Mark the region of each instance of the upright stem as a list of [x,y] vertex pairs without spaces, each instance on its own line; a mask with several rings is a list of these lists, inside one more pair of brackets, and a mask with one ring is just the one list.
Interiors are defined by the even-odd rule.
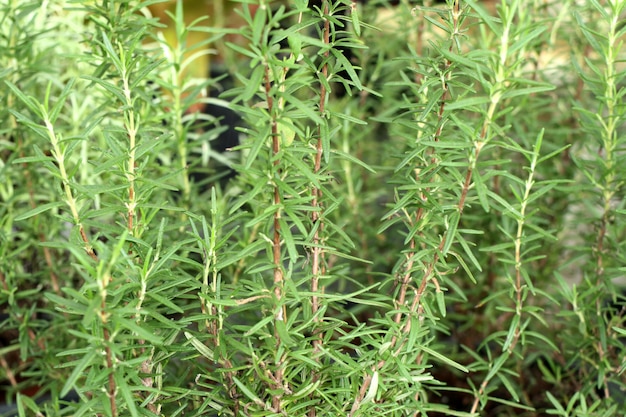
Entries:
[[[282,302],[284,286],[284,276],[282,264],[281,249],[281,232],[280,225],[281,211],[280,207],[281,203],[281,194],[278,184],[274,181],[273,198],[273,205],[276,207],[273,220],[273,226],[274,230],[272,244],[272,253],[274,265],[274,291],[277,308],[275,314],[275,328],[274,335],[277,345],[280,346],[281,342],[281,337],[276,327],[282,325],[277,322],[286,322],[286,314],[285,307],[281,306]],[[281,171],[279,167],[280,161],[279,155],[280,151],[280,139],[276,117],[274,113],[274,101],[271,90],[272,85],[271,81],[269,64],[266,64],[264,81],[266,100],[271,120],[271,144],[272,164],[275,170],[272,175],[279,176]],[[275,384],[274,388],[277,392],[281,392],[283,376],[282,360],[279,359],[274,376]],[[279,412],[281,408],[281,394],[278,393],[272,396],[272,405],[274,410]]]
[[52,154],[56,161],[58,166],[65,195],[65,200],[71,212],[74,223],[78,226],[80,235],[87,253],[93,260],[97,261],[98,258],[92,247],[80,217],[76,199],[70,184],[70,179],[66,169],[64,152],[61,148],[60,142],[55,132],[54,127],[49,119],[47,114],[44,114],[44,121],[52,147]]
[[[314,317],[314,321],[318,323],[319,319],[316,315],[319,309],[319,298],[318,296],[320,276],[324,273],[323,267],[324,259],[324,252],[321,247],[321,234],[323,230],[323,222],[321,214],[321,204],[322,192],[320,188],[313,186],[312,190],[313,202],[312,219],[314,227],[316,227],[313,238],[312,261],[312,280],[311,284],[312,296],[312,313]],[[321,163],[324,150],[322,138],[323,132],[321,125],[318,128],[318,137],[316,145],[316,150],[314,162],[314,173],[317,174],[321,171]],[[326,17],[329,12],[328,0],[325,0],[323,4],[324,23],[323,34],[323,41],[327,48],[330,44],[330,21]],[[327,91],[325,87],[325,83],[320,82],[320,98],[319,107],[320,115],[324,118]],[[326,81],[328,77],[328,65],[326,61],[322,66],[321,76]],[[313,340],[314,350],[317,352],[321,343],[321,334]],[[325,60],[327,60],[330,54],[327,49],[323,55]]]
[[[598,152],[598,160],[602,160],[604,171],[603,180],[600,184],[602,212],[598,229],[594,251],[596,258],[595,272],[596,278],[596,287],[604,290],[606,277],[605,268],[607,235],[610,231],[611,221],[614,211],[614,199],[619,193],[621,187],[617,158],[619,143],[619,127],[625,119],[618,107],[621,105],[616,80],[616,63],[618,59],[619,43],[618,29],[621,23],[619,9],[611,6],[611,14],[609,18],[609,28],[606,40],[604,59],[604,70],[600,79],[604,85],[603,98],[603,106],[606,113],[605,121],[600,124],[602,144]],[[604,362],[607,354],[607,346],[603,336],[599,335],[596,347],[600,363]],[[595,302],[597,320],[602,320],[602,300],[598,296]],[[602,379],[604,397],[609,399],[610,395],[606,374]],[[602,110],[598,110],[600,115]]]
[[126,203],[127,213],[127,226],[130,236],[134,235],[137,202],[135,188],[135,175],[136,153],[138,125],[133,107],[133,101],[131,97],[131,92],[129,82],[129,78],[130,74],[126,71],[126,54],[124,53],[121,45],[119,45],[120,51],[119,55],[122,65],[121,72],[121,77],[123,81],[123,90],[125,102],[124,104],[127,109],[125,112],[125,120],[124,122],[129,142],[129,146],[128,150],[129,154],[127,165],[126,176],[128,183],[128,202]]
[[[321,276],[325,273],[324,268],[324,252],[321,246],[324,226],[323,222],[321,201],[322,197],[322,190],[314,185],[312,185],[311,193],[313,198],[312,203],[313,210],[311,215],[313,226],[315,230],[313,237],[312,259],[311,300],[311,306],[314,324],[320,323],[320,318],[318,317],[319,305],[319,298],[318,294],[320,290],[319,281]],[[315,175],[321,171],[322,157],[324,151],[322,137],[324,131],[321,124],[318,127],[318,136],[315,148],[316,150],[313,169]],[[327,16],[329,12],[328,0],[323,0],[323,41],[326,48],[330,47],[330,22]],[[324,82],[320,82],[319,103],[319,111],[323,121],[326,105],[326,100],[327,92]],[[327,61],[331,53],[327,48],[323,54],[324,63],[321,70],[321,76],[323,80],[328,80],[328,65]],[[315,328],[313,342],[313,351],[315,355],[318,352],[322,343],[322,334]],[[309,409],[308,417],[316,417],[316,412],[315,405]],[[319,378],[316,372],[313,377],[314,382]]]

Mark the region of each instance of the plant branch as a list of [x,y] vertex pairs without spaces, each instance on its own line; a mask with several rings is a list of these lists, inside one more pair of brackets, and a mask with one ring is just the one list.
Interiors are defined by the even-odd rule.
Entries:
[[[313,186],[311,192],[313,199],[311,204],[313,209],[311,213],[313,225],[316,227],[313,238],[312,258],[311,303],[312,312],[315,322],[319,322],[319,318],[317,315],[319,308],[319,296],[318,298],[320,276],[323,275],[324,252],[321,246],[321,236],[324,226],[322,216],[321,206],[322,192],[320,188]],[[324,152],[322,139],[323,131],[322,127],[318,125],[318,137],[315,148],[316,152],[314,162],[314,174],[318,174],[321,169],[321,165],[322,157]],[[327,48],[330,47],[330,22],[327,16],[329,12],[328,0],[324,0],[323,5],[324,22],[323,31],[323,41]],[[321,118],[324,119],[327,92],[324,82],[320,82],[319,103],[319,110]],[[324,80],[328,80],[328,59],[330,54],[328,50],[323,53],[324,61],[321,71],[321,76]],[[316,331],[317,336],[313,341],[314,351],[317,352],[321,341],[321,335]]]
[[[279,322],[286,322],[286,308],[282,303],[284,284],[284,277],[282,264],[280,220],[281,216],[281,196],[278,184],[274,183],[273,188],[273,199],[272,203],[275,207],[275,212],[273,218],[273,227],[272,254],[274,265],[274,293],[276,300],[277,306],[274,317],[275,323],[275,327],[280,326]],[[270,70],[269,64],[266,63],[264,78],[265,93],[268,110],[271,120],[271,154],[272,164],[275,170],[274,175],[280,175],[280,137],[277,124],[276,117],[274,113],[274,101],[271,89],[272,88]],[[282,395],[279,393],[282,388],[283,370],[282,359],[279,359],[276,368],[274,378],[276,382],[274,389],[278,391],[272,398],[272,403],[275,410],[280,411]],[[277,346],[281,345],[281,338],[276,328],[274,334]]]

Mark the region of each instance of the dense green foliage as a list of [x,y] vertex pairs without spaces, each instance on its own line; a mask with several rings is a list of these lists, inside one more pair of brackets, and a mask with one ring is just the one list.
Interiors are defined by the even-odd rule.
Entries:
[[[77,416],[480,416],[616,416],[626,411],[625,186],[624,31],[625,1],[515,0],[499,3],[451,0],[446,4],[330,1],[245,1],[234,6],[245,26],[238,30],[184,20],[182,6],[172,14],[177,43],[166,43],[147,7],[156,1],[2,1],[0,16],[0,288],[1,323],[0,369],[8,402],[22,415]],[[221,154],[211,145],[227,127],[212,115],[189,110],[209,105],[230,107],[242,115],[240,146]],[[192,79],[186,68],[209,53],[213,67],[225,67],[226,78]],[[185,42],[191,33],[205,33],[204,44]],[[40,389],[34,398],[24,394],[33,387]],[[225,179],[227,165],[237,174]],[[59,399],[76,392],[74,402]]]

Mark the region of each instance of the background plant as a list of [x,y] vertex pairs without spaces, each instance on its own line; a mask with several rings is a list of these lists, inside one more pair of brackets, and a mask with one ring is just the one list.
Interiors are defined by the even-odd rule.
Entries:
[[[415,3],[305,1],[214,4],[221,11],[232,7],[244,26],[235,31],[224,26],[224,18],[185,19],[186,1],[170,7],[170,39],[158,33],[165,27],[150,15],[150,2],[59,2],[2,2],[1,177],[0,302],[3,306],[1,359],[7,399],[21,415],[292,415],[615,415],[624,409],[623,182],[622,1],[577,3],[540,1]],[[196,110],[210,105],[234,109],[242,116],[241,145],[221,155],[218,140],[226,121]],[[225,78],[199,78],[190,69],[213,53],[211,68],[226,67]],[[225,182],[223,164],[232,167],[237,175]]]

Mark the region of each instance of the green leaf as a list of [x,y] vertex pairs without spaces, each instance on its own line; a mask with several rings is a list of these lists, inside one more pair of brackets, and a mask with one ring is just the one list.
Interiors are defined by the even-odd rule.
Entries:
[[298,33],[290,33],[287,37],[291,53],[293,54],[297,62],[299,59],[299,57],[301,53],[302,47],[302,38],[300,34]]
[[506,339],[502,347],[503,351],[509,350],[517,332],[522,330],[519,329],[520,319],[520,315],[517,314],[513,316],[511,324],[510,324]]
[[261,42],[261,38],[263,31],[265,27],[265,21],[266,15],[265,11],[268,7],[263,7],[258,9],[255,13],[253,17],[252,32],[253,36],[252,37],[252,45],[259,45]]
[[[230,42],[226,42],[226,45],[230,48],[239,53],[252,59],[253,60],[257,60],[259,57],[254,53],[249,50]],[[255,70],[260,70],[262,75],[264,71],[265,70],[263,66],[259,65]],[[253,86],[256,87],[257,85]]]
[[501,373],[499,376],[500,381],[501,381],[509,393],[509,395],[513,398],[515,402],[519,402],[519,397],[517,388],[513,386],[511,382],[508,378],[508,377]]
[[309,119],[316,124],[320,124],[324,123],[323,119],[320,116],[315,107],[308,103],[303,102],[294,96],[290,94],[285,92],[280,95],[285,98],[286,102],[292,105]]
[[166,59],[159,59],[161,60],[156,60],[147,64],[143,64],[133,75],[133,81],[130,85],[131,92],[136,89],[143,83],[145,78],[156,69],[160,66],[165,63]]
[[296,344],[293,340],[290,336],[285,323],[284,320],[275,320],[274,323],[277,332],[280,339],[281,343],[287,346],[292,346]]
[[356,36],[359,37],[361,36],[361,32],[360,21],[358,13],[358,6],[354,5],[350,13],[353,28]]
[[446,312],[445,299],[443,291],[439,290],[437,290],[435,294],[436,299],[439,310],[440,313],[442,317],[446,317]]
[[343,52],[333,48],[330,51],[337,61],[341,66],[341,67],[345,69],[353,83],[360,90],[364,89],[357,74],[353,66],[347,59],[343,54]]
[[473,179],[474,177],[474,183],[477,195],[482,208],[486,213],[490,213],[490,208],[487,195],[487,188],[481,175],[477,170],[474,174]]
[[252,146],[250,149],[246,158],[246,163],[244,169],[248,170],[251,168],[258,155],[261,150],[265,145],[267,140],[270,136],[270,128],[269,124],[262,130],[256,133],[255,137],[253,139]]
[[448,102],[445,107],[446,111],[449,111],[461,109],[465,109],[477,111],[479,107],[490,102],[490,97],[485,96],[483,97],[470,97],[462,99],[458,99],[453,101]]
[[362,401],[361,404],[364,404],[369,402],[375,399],[378,391],[379,379],[378,371],[374,371],[374,372],[371,378],[370,384],[368,388],[367,392]]
[[501,355],[493,362],[490,365],[489,371],[485,377],[485,381],[491,381],[493,378],[500,370],[510,355],[505,351],[506,352]]
[[259,397],[258,397],[245,385],[236,377],[233,376],[233,380],[235,383],[243,393],[243,394],[251,400],[256,404],[263,404]]
[[65,101],[72,91],[75,82],[75,78],[71,78],[68,82],[64,87],[58,98],[56,99],[56,103],[48,115],[48,120],[49,118],[50,123],[54,124],[65,105]]
[[111,83],[102,79],[92,76],[87,75],[83,75],[82,78],[89,80],[96,84],[101,86],[110,93],[117,98],[120,103],[126,103],[126,98],[123,93],[122,89]]
[[430,348],[422,345],[419,348],[430,355],[437,359],[443,363],[453,367],[463,372],[467,373],[470,371],[466,367],[445,356],[438,352],[437,352]]
[[335,149],[333,149],[330,153],[335,154],[347,160],[360,166],[368,171],[373,174],[377,173],[375,169],[371,167],[364,162],[360,160],[355,156],[349,153],[346,153],[342,151]]
[[546,84],[546,85],[534,87],[520,88],[509,90],[502,94],[502,99],[509,99],[515,97],[540,93],[553,90],[557,87],[550,84]]
[[277,131],[281,138],[281,143],[283,147],[287,147],[291,146],[293,142],[296,135],[295,131],[289,122],[285,121],[285,119],[281,119],[277,124]]
[[487,12],[483,6],[478,4],[475,0],[465,0],[471,7],[479,16],[479,22],[487,24],[490,30],[495,36],[498,40],[502,36],[501,21],[497,18],[492,16]]
[[551,414],[557,414],[566,417],[568,416],[568,414],[562,406],[554,396],[548,391],[546,391],[546,395],[548,399],[552,404],[555,409],[556,410],[549,410],[548,413]]
[[[102,40],[101,44],[104,48],[107,53],[108,53],[108,57],[112,62],[114,66],[118,72],[118,74],[126,74],[126,68],[122,65],[122,61],[118,55],[118,51],[116,51],[105,31],[101,32]],[[125,104],[125,99],[121,101]]]
[[171,309],[171,310],[181,314],[185,312],[178,306],[168,299],[158,294],[154,291],[148,291],[146,295],[151,298],[158,302],[158,303],[167,307]]
[[82,376],[85,369],[91,364],[97,353],[95,349],[89,351],[75,367],[69,377],[67,377],[60,394],[61,397],[65,397],[72,389],[76,384],[77,380]]
[[207,359],[213,362],[215,361],[214,354],[205,344],[200,341],[189,332],[184,332],[185,337],[189,340],[199,353]]
[[[478,271],[482,271],[482,267],[480,263],[469,246],[467,242],[463,236],[462,233],[458,233],[457,236],[457,240],[463,249],[464,252],[469,259],[472,263],[472,264]],[[464,232],[468,232],[465,230],[461,231]]]
[[53,202],[40,205],[30,210],[15,217],[15,221],[21,221],[37,215],[52,209],[65,205],[65,203],[61,202]]
[[[23,103],[30,110],[43,120],[43,116],[41,107],[35,98],[26,95],[17,87],[8,80],[4,80],[4,82],[9,88]],[[30,120],[25,117],[24,117],[25,120]]]
[[445,235],[445,241],[444,246],[442,250],[442,256],[445,258],[452,244],[455,243],[458,224],[460,220],[460,212],[456,212],[451,214],[447,221],[448,225],[446,234]]
[[161,345],[163,342],[162,338],[154,334],[150,331],[140,326],[133,321],[120,317],[114,317],[114,322],[118,323],[135,334],[138,338],[149,342],[155,345]]
[[130,413],[131,417],[138,417],[139,415],[132,393],[124,377],[123,373],[123,369],[118,369],[114,376],[115,378],[115,382],[117,386],[119,391],[122,395]]
[[30,411],[34,413],[29,415],[42,415],[40,409],[37,404],[33,399],[26,395],[22,394],[18,391],[16,399],[16,402],[18,410],[18,414],[20,417],[27,416],[24,406]]
[[274,317],[270,315],[268,315],[256,323],[249,329],[244,333],[244,336],[248,337],[254,334],[267,325],[274,319]]

